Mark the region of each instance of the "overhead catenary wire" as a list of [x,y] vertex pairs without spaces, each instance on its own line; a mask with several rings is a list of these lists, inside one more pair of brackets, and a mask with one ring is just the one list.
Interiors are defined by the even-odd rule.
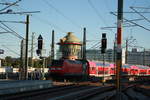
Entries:
[[11,49],[4,45],[0,45],[3,47],[7,49],[13,53],[19,56],[21,55],[19,54],[15,51]]
[[139,15],[144,18],[144,19],[150,23],[150,20],[143,15],[135,9],[133,7],[129,7]]
[[[145,19],[137,18],[139,19],[135,19],[129,20],[130,21],[140,21]],[[124,23],[127,22],[127,21],[123,21]]]
[[0,19],[0,22],[13,23],[21,23],[25,24],[27,22],[21,21],[1,21]]
[[[125,18],[123,18],[124,20],[128,22],[138,26],[139,27],[144,29],[148,31],[150,31],[150,29],[147,28],[134,22],[129,20]],[[111,12],[111,14],[115,15],[116,17],[117,15],[115,13]]]
[[134,0],[132,4],[133,5],[135,5],[137,1],[138,0]]
[[[137,12],[129,11],[124,11],[123,13],[135,14]],[[140,13],[147,14],[145,13],[149,14],[150,12],[150,11],[141,11],[138,13]],[[114,12],[112,13],[116,13],[118,12]]]
[[46,4],[51,8],[53,8],[56,12],[62,16],[72,24],[78,28],[82,28],[82,27],[73,21],[67,16],[63,13],[61,12],[63,11],[61,11],[55,7],[49,2],[47,0],[43,0],[42,1],[46,3],[44,4]]
[[94,44],[88,49],[93,49],[99,45],[100,47],[100,42],[96,42],[96,44]]
[[108,3],[108,0],[104,0],[105,2],[105,7],[109,12],[110,8],[108,7],[110,7]]
[[46,20],[34,15],[33,18],[41,22],[42,23],[43,23],[55,28],[64,33],[68,32],[58,26],[54,24],[49,21]]
[[17,0],[17,1],[7,6],[0,10],[0,12],[5,10],[10,7],[20,2],[22,0]]
[[5,28],[1,26],[0,27],[1,28],[7,32],[0,32],[0,34],[12,33],[11,34],[21,39],[20,37],[17,36],[19,35],[15,34],[13,33],[15,32],[5,29],[7,28]]
[[28,14],[32,15],[29,13],[39,13],[41,11],[34,11],[22,12],[9,12],[5,11],[7,12],[0,12],[1,16],[3,14],[16,14],[25,15],[23,14],[28,15],[26,14],[30,15]]
[[[116,26],[113,26],[109,27],[101,27],[101,29],[107,29],[112,28],[110,29],[114,28],[114,29],[118,27]],[[125,25],[121,27],[136,27],[138,25],[127,25],[125,26]]]
[[0,32],[0,34],[10,33],[12,32]]
[[150,9],[150,7],[138,7],[134,6],[133,8],[144,9]]
[[1,24],[11,31],[12,31],[12,34],[15,34],[18,38],[23,39],[25,39],[15,31],[8,26],[2,22],[0,22]]
[[[6,2],[4,3],[0,3],[2,5],[11,5],[13,3]],[[13,5],[16,6],[20,6],[17,4]]]
[[107,26],[108,26],[105,20],[101,15],[94,5],[91,0],[88,0],[88,2],[91,7],[98,16],[103,23]]
[[[10,32],[11,34],[11,31],[10,31],[5,28],[1,26],[0,27],[0,28],[4,30],[9,33]],[[16,36],[16,35],[15,34],[15,36]]]
[[[36,15],[32,15],[32,18],[35,19],[40,22],[44,24],[46,24],[54,28],[59,30],[60,32],[64,33],[68,32],[66,31],[58,26],[59,25],[54,24],[48,20],[42,18]],[[23,9],[21,10],[26,10],[20,7],[19,8],[18,10]],[[17,8],[18,8],[18,7],[17,6]]]
[[[101,21],[106,25],[104,26],[108,26],[108,24],[107,24],[105,19],[103,18],[97,9],[94,5],[91,0],[88,0],[88,2],[91,7],[97,15]],[[114,30],[109,30],[113,33],[116,33],[112,31]]]

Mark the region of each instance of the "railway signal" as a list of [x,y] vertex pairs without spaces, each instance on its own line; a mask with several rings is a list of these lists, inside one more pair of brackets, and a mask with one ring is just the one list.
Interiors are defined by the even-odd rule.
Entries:
[[43,49],[43,39],[41,35],[39,35],[38,40],[38,49],[41,50]]
[[106,53],[107,43],[106,33],[102,33],[101,47],[101,53],[103,54],[103,84],[104,86],[105,79],[105,75],[104,74],[105,74],[104,70],[105,62],[105,55],[104,54]]
[[42,35],[39,35],[38,40],[38,48],[36,52],[37,52],[37,55],[41,55],[43,47],[43,39]]
[[102,33],[101,48],[101,53],[105,53],[106,51],[107,46],[107,42],[106,33]]

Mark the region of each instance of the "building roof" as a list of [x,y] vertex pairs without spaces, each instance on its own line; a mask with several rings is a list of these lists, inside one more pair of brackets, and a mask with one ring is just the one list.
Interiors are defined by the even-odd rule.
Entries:
[[68,33],[62,40],[61,38],[62,42],[67,43],[81,43],[81,42],[72,32],[68,32]]

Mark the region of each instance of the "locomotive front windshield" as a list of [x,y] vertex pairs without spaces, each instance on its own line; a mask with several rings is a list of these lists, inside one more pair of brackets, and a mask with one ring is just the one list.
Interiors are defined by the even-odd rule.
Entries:
[[63,60],[53,60],[52,63],[51,67],[52,66],[59,67],[63,66]]

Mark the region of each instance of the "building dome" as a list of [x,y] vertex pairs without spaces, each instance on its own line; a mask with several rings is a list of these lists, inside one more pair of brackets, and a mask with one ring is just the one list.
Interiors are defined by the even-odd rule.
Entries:
[[62,53],[62,58],[65,59],[72,59],[70,60],[78,59],[79,51],[80,53],[82,44],[80,40],[74,35],[73,34],[72,32],[68,32],[66,36],[61,39],[60,38],[60,43],[57,44],[60,45],[60,50]]
[[67,39],[63,42],[66,43],[81,43],[81,42],[72,32],[68,32],[67,36],[65,38]]

